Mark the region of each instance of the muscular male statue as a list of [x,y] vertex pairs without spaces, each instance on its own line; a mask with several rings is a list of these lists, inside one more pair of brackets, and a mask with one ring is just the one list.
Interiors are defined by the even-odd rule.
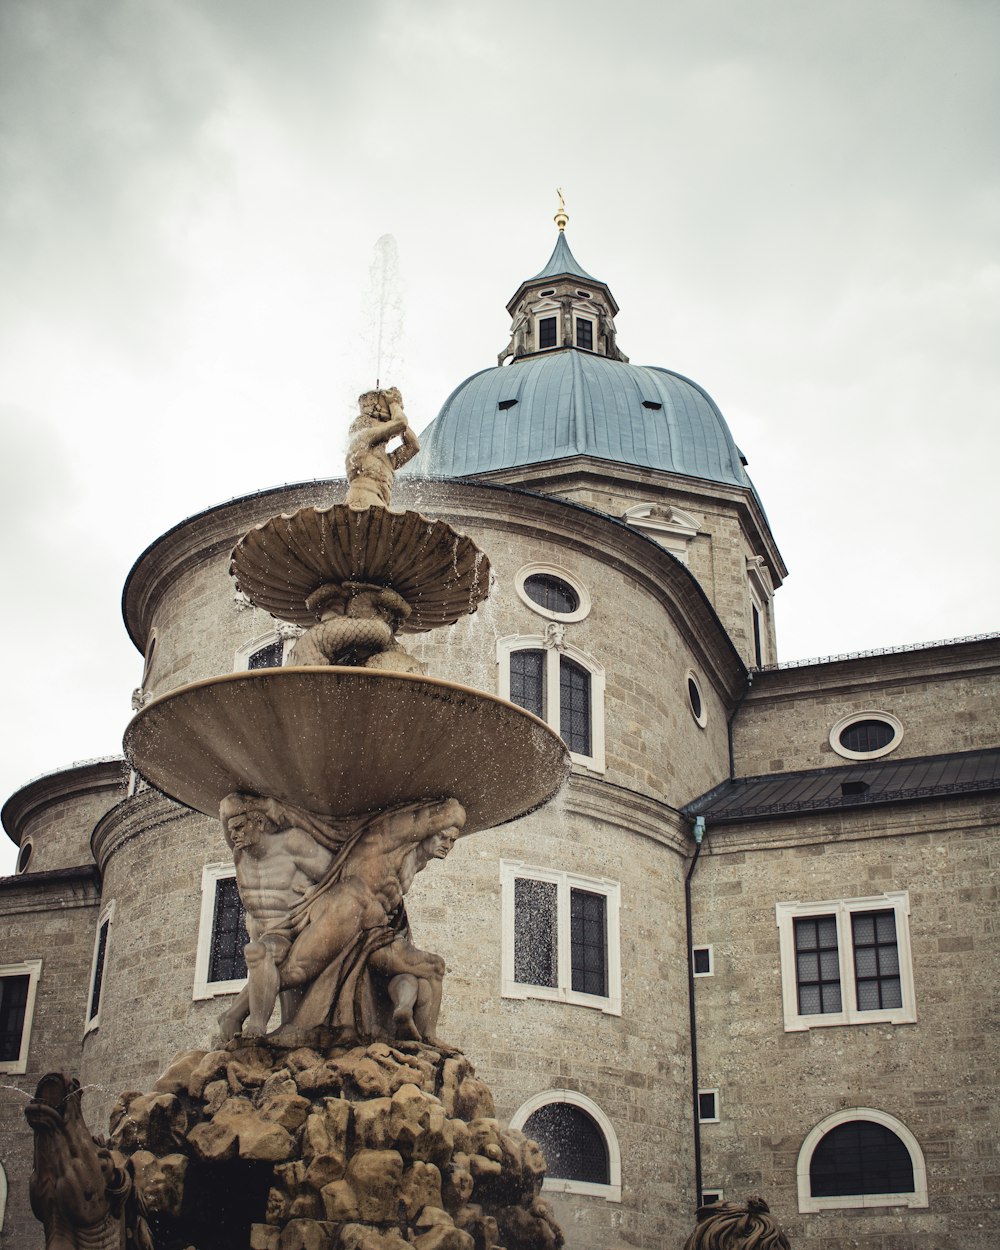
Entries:
[[395,1036],[431,1040],[440,1008],[444,960],[417,948],[410,939],[402,902],[416,875],[432,859],[445,858],[465,822],[465,811],[455,799],[404,805],[379,814],[345,832],[316,817],[265,798],[232,793],[220,805],[220,819],[234,854],[237,882],[246,913],[251,941],[246,948],[248,984],[220,1021],[224,1038],[233,1037],[245,1018],[244,1036],[262,1035],[280,992],[283,1023],[305,1028],[330,1022],[339,1007],[339,1019],[345,1019],[347,1005],[337,1003],[367,968],[387,978]]
[[[350,427],[346,466],[349,485],[346,500],[348,508],[359,511],[374,507],[388,507],[395,473],[419,452],[420,446],[416,436],[410,427],[403,407],[401,394],[397,388],[364,393],[359,399],[360,413]],[[396,437],[402,438],[402,444],[389,453],[386,445]]]

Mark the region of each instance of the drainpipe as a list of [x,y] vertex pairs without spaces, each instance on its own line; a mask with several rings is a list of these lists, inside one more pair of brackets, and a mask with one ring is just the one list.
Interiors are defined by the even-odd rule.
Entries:
[[696,847],[685,878],[685,903],[687,946],[691,1064],[696,1200],[696,1209],[702,1206],[702,1172],[701,1139],[698,1090],[699,1086],[696,1017],[695,1006],[695,983],[693,965],[693,939],[691,883],[700,856],[705,829],[705,817],[700,815],[695,818],[693,831]]

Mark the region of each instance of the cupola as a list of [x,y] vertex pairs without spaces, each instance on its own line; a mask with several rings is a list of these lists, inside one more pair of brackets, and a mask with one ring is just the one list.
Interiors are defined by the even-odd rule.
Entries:
[[500,366],[514,359],[573,348],[627,363],[628,359],[617,347],[614,321],[618,306],[607,284],[589,274],[575,258],[566,239],[565,228],[568,221],[560,191],[560,207],[554,219],[558,228],[556,244],[548,261],[540,272],[522,282],[507,306],[512,319],[510,342],[498,356]]

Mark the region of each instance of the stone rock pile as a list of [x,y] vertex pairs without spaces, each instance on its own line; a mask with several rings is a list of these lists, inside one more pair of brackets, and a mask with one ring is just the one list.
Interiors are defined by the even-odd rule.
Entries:
[[[159,1246],[215,1250],[221,1245],[265,1250],[558,1250],[564,1239],[539,1193],[546,1166],[538,1144],[497,1122],[492,1096],[465,1056],[448,1048],[408,1042],[322,1049],[237,1040],[222,1050],[183,1052],[175,1058],[149,1094],[123,1094],[112,1114],[110,1147],[129,1158]],[[225,1188],[240,1186],[238,1198],[226,1197]],[[218,1215],[228,1200],[232,1216]]]

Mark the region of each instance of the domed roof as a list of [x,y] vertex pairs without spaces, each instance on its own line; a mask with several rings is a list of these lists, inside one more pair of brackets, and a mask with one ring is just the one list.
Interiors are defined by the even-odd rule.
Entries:
[[458,386],[420,437],[423,450],[404,471],[428,477],[460,477],[580,455],[585,455],[753,489],[741,455],[715,402],[697,384],[664,368],[634,365],[575,348],[565,348],[518,359],[510,365],[479,371]]

